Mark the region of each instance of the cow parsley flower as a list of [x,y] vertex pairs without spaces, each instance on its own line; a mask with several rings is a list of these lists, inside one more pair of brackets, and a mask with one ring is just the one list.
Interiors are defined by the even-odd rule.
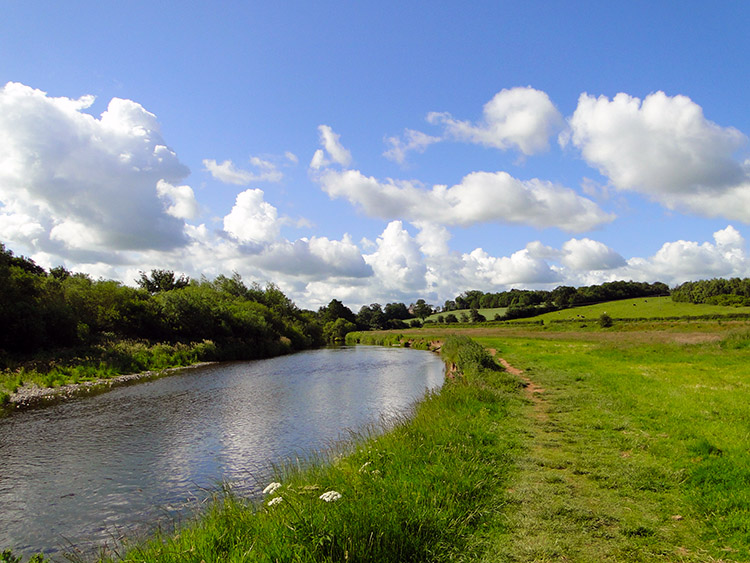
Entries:
[[280,497],[275,497],[268,501],[267,506],[273,506],[282,502],[284,498]]
[[339,492],[333,491],[328,491],[324,493],[318,498],[326,502],[332,502],[340,499],[342,496]]
[[272,494],[282,486],[281,483],[276,482],[272,482],[263,490],[263,494]]

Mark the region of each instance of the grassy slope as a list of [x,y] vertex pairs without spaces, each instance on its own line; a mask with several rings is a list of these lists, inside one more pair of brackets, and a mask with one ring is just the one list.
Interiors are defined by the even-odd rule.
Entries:
[[[504,315],[508,308],[481,308],[477,311],[489,321],[493,321],[496,315]],[[470,309],[466,309],[464,310],[448,311],[434,314],[426,318],[425,320],[431,320],[437,322],[437,318],[441,316],[445,317],[445,315],[453,313],[458,319],[463,312],[468,316],[470,313]]]
[[670,297],[652,297],[623,300],[567,309],[544,314],[533,319],[545,321],[582,318],[596,320],[603,312],[614,318],[649,318],[672,317],[684,317],[713,315],[750,314],[750,307],[733,307],[673,302]]
[[[622,300],[570,308],[520,320],[520,321],[537,320],[543,320],[547,322],[551,320],[581,319],[596,320],[602,313],[606,313],[615,318],[653,318],[676,317],[692,317],[710,315],[750,314],[750,307],[740,307],[696,304],[673,302],[670,297],[651,297]],[[495,309],[480,309],[479,311],[489,321],[494,320],[496,314],[503,315],[507,309],[503,308]],[[449,311],[458,317],[463,313],[469,314],[469,310]],[[438,313],[426,319],[436,321],[438,316],[443,316],[449,313]]]

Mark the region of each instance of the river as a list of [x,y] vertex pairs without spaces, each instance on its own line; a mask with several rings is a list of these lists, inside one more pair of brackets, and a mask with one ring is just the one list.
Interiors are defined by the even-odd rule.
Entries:
[[267,360],[216,364],[184,371],[179,374],[40,409],[21,412],[0,420],[0,549],[12,548],[17,555],[40,551],[56,556],[66,553],[89,554],[105,545],[116,545],[122,536],[134,537],[149,532],[156,522],[176,522],[224,482],[251,497],[266,485],[273,465],[321,450],[354,432],[404,412],[428,390],[442,386],[445,367],[434,353],[407,349],[360,346],[315,350]]

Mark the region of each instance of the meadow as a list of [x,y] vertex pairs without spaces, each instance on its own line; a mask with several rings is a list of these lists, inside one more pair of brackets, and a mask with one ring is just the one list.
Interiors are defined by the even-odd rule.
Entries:
[[[681,320],[705,318],[728,319],[740,317],[750,318],[750,307],[701,304],[673,301],[668,295],[659,297],[635,298],[567,308],[531,317],[507,321],[522,324],[531,322],[545,324],[556,322],[578,322],[595,321],[604,313],[614,318],[624,320]],[[451,314],[455,315],[460,321],[463,315],[469,318],[470,310],[463,309],[438,313],[426,317],[425,321],[438,323],[438,318]],[[509,310],[506,308],[490,308],[477,310],[488,321],[494,321],[496,317],[501,317]]]

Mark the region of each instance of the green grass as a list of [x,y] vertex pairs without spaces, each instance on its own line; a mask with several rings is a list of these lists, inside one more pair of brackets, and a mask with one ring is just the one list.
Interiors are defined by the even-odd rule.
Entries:
[[117,341],[110,343],[80,350],[67,358],[41,359],[26,362],[14,367],[0,371],[0,395],[14,393],[20,387],[26,385],[35,385],[41,387],[57,387],[66,384],[108,379],[117,375],[143,372],[149,370],[160,370],[168,368],[186,366],[202,361],[215,359],[216,347],[211,341],[186,344],[151,344],[139,341]]
[[510,362],[522,367],[543,392],[537,393],[526,410],[526,455],[519,461],[520,473],[512,486],[517,509],[509,515],[513,534],[496,539],[493,560],[526,561],[750,561],[750,459],[747,405],[750,400],[750,383],[747,379],[747,353],[741,348],[723,346],[719,343],[686,344],[668,343],[650,344],[634,336],[619,343],[528,339],[500,339],[489,337],[480,341],[499,350]]
[[[417,330],[350,334],[351,341],[430,348],[442,340],[442,356],[464,372],[418,406],[412,419],[400,420],[385,434],[367,434],[310,462],[280,467],[276,479],[282,486],[259,504],[221,493],[206,513],[179,529],[165,530],[147,544],[133,545],[123,556],[126,561],[310,561],[662,562],[750,561],[750,383],[748,376],[749,323],[691,322],[699,331],[672,330],[672,323],[646,323],[649,332],[630,330],[639,323],[580,331],[556,332],[540,327],[443,327]],[[497,369],[485,350],[490,349],[524,372],[520,377]],[[342,494],[334,503],[321,501],[320,494],[332,490]],[[529,379],[525,390],[518,382]]]
[[[513,473],[514,452],[518,446],[519,379],[501,370],[481,346],[465,338],[445,345],[451,358],[465,373],[419,404],[412,419],[404,419],[385,434],[359,437],[343,456],[333,452],[311,465],[280,467],[276,480],[281,486],[257,505],[226,494],[218,497],[207,513],[195,522],[176,531],[166,531],[144,546],[134,547],[123,557],[125,561],[354,561],[366,562],[445,561],[476,560],[486,550],[487,532],[501,533],[505,526],[506,486]],[[319,495],[334,490],[342,497],[332,502],[322,501]]]
[[[612,318],[629,319],[655,319],[675,317],[695,317],[741,315],[750,315],[750,307],[739,307],[673,302],[670,296],[629,299],[575,307],[509,322],[527,322],[531,320],[537,321],[542,320],[546,323],[556,320],[567,320],[596,321],[602,313],[608,313]],[[478,309],[488,322],[494,320],[496,315],[504,315],[508,308]],[[434,314],[426,319],[437,322],[437,317],[451,313],[460,319],[462,312],[468,316],[470,311],[467,309]]]
[[[504,315],[508,308],[481,308],[477,311],[486,318],[486,320],[490,321],[494,320],[496,315]],[[448,314],[453,314],[458,318],[460,323],[460,318],[462,313],[469,317],[470,313],[470,309],[463,310],[448,311],[434,314],[426,318],[425,320],[431,320],[437,322],[438,317],[444,317]]]
[[596,321],[603,312],[616,319],[620,318],[631,319],[635,318],[654,319],[673,317],[699,317],[713,315],[717,316],[743,314],[750,315],[750,307],[739,307],[684,303],[672,301],[669,296],[631,299],[571,308],[544,314],[533,319],[545,321],[584,319],[590,321]]

